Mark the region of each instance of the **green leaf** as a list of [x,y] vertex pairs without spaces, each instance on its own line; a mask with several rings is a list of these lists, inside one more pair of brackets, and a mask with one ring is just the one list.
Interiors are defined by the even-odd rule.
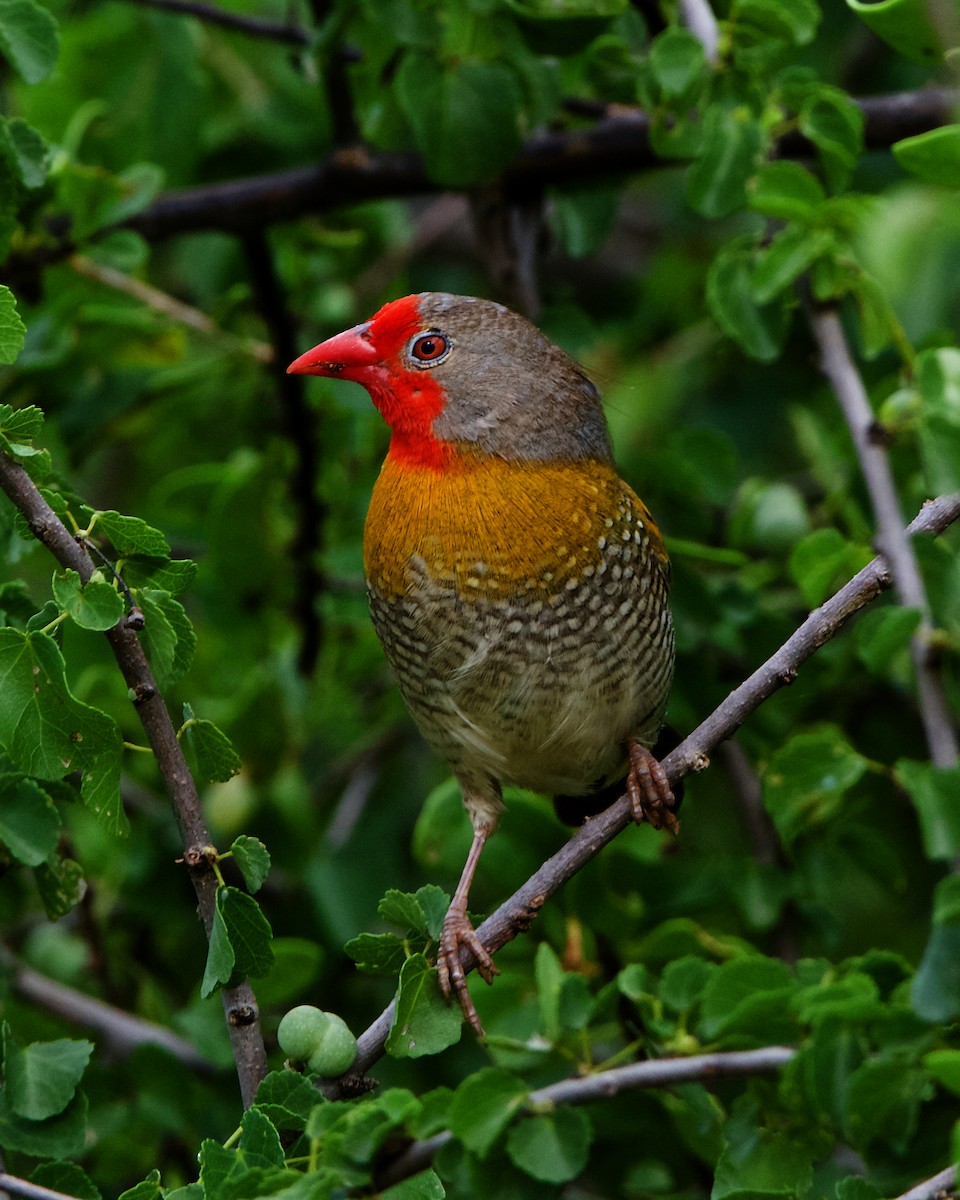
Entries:
[[219,987],[228,983],[234,974],[235,956],[226,922],[222,914],[218,892],[218,901],[215,907],[213,922],[209,937],[207,960],[200,988],[200,997],[205,998],[213,993]]
[[820,10],[815,0],[792,0],[788,3],[783,3],[779,0],[734,0],[730,16],[736,33],[737,26],[744,24],[752,26],[754,31],[766,37],[797,46],[805,45],[813,39],[821,16]]
[[93,1050],[93,1043],[64,1039],[48,1042],[35,1042],[20,1048],[5,1024],[3,1034],[3,1053],[5,1100],[12,1112],[29,1120],[42,1121],[64,1111],[73,1098]]
[[53,1161],[39,1164],[31,1173],[29,1178],[31,1183],[49,1190],[66,1194],[79,1200],[101,1200],[101,1192],[78,1164],[67,1161]]
[[107,581],[99,570],[95,571],[87,583],[82,585],[78,572],[70,569],[54,573],[52,585],[54,600],[83,628],[102,632],[112,628],[122,619],[125,609],[124,600],[115,586]]
[[129,833],[130,823],[123,806],[120,785],[123,754],[123,748],[118,732],[115,745],[93,758],[83,771],[81,782],[81,798],[86,806],[95,814],[104,828],[115,836],[125,837]]
[[960,876],[951,875],[939,881],[934,896],[933,928],[911,988],[911,1004],[921,1018],[932,1023],[953,1021],[960,1015]]
[[14,858],[30,867],[38,866],[53,854],[59,841],[61,825],[59,811],[51,798],[34,780],[17,775],[2,775],[0,779],[0,839]]
[[689,1012],[698,1001],[708,982],[717,969],[716,965],[696,956],[686,955],[666,965],[661,976],[657,992],[664,1005],[669,1009],[678,1014]]
[[225,782],[241,772],[243,764],[226,735],[212,721],[191,717],[185,723],[182,732],[195,761],[198,775],[202,780],[209,782]]
[[[29,442],[41,433],[44,417],[42,410],[33,405],[16,409],[6,404],[0,404],[0,431],[12,440]],[[0,301],[5,291],[9,294],[7,289],[0,287]]]
[[727,1130],[727,1142],[717,1164],[710,1200],[746,1200],[769,1196],[803,1196],[809,1188],[812,1174],[810,1151],[800,1142],[784,1134],[753,1128],[743,1133],[730,1121]]
[[565,973],[553,949],[544,941],[537,948],[535,963],[535,976],[538,1002],[541,1016],[541,1026],[545,1037],[551,1041],[556,1041],[560,1036],[560,999]]
[[819,604],[867,563],[873,557],[868,549],[847,541],[836,529],[826,528],[813,531],[798,542],[791,555],[789,562],[790,572],[805,601],[811,608]]
[[241,1122],[241,1131],[239,1146],[247,1163],[252,1166],[283,1166],[285,1161],[283,1148],[276,1128],[265,1112],[257,1106],[251,1106],[243,1115]]
[[120,1194],[117,1200],[159,1200],[163,1193],[161,1186],[161,1177],[158,1169],[153,1169],[145,1179]]
[[760,307],[754,298],[752,280],[754,245],[752,238],[738,238],[721,248],[710,267],[707,278],[706,295],[711,312],[723,332],[735,340],[747,354],[762,361],[772,361],[779,353],[788,328],[788,311],[779,303]]
[[144,614],[145,626],[140,636],[160,686],[168,687],[179,681],[191,664],[196,644],[196,634],[183,606],[167,592],[151,588],[144,588],[137,593],[137,599]]
[[70,912],[83,898],[85,887],[82,868],[72,859],[52,857],[50,860],[37,866],[34,870],[34,877],[47,917],[52,921],[56,920]]
[[88,1103],[84,1093],[77,1093],[65,1110],[57,1115],[41,1121],[25,1118],[11,1110],[6,1097],[6,1088],[0,1091],[0,1144],[8,1151],[18,1151],[36,1158],[62,1158],[81,1153],[86,1138]]
[[25,188],[34,189],[41,187],[46,181],[48,169],[48,148],[38,131],[21,118],[3,119],[3,138],[9,156]]
[[782,839],[788,845],[803,833],[831,820],[840,811],[845,793],[858,782],[866,769],[867,760],[851,747],[840,730],[831,725],[798,734],[771,755],[763,780],[764,801]]
[[751,209],[765,216],[781,220],[808,223],[815,219],[819,209],[826,199],[826,195],[819,181],[810,171],[800,164],[789,160],[779,160],[763,164],[748,185],[748,202]]
[[825,230],[811,230],[799,225],[790,225],[776,233],[767,245],[758,252],[753,267],[751,282],[754,300],[761,306],[768,303],[792,286],[817,258],[828,251],[834,242],[833,234]]
[[687,179],[687,200],[700,215],[712,218],[725,216],[746,203],[746,181],[757,171],[764,142],[762,130],[755,117],[745,108],[715,105],[707,109],[704,119],[703,145],[697,159],[690,167]]
[[845,1131],[852,1145],[861,1151],[877,1141],[902,1154],[908,1144],[917,1126],[920,1104],[932,1094],[932,1088],[924,1073],[920,1069],[900,1061],[867,1060],[853,1073],[848,1086]]
[[725,962],[713,972],[704,987],[701,1000],[701,1027],[705,1038],[711,1040],[733,1031],[744,1032],[761,1041],[774,1041],[795,1036],[795,1022],[787,1007],[787,1000],[796,988],[796,980],[785,963],[757,955],[749,955]]
[[32,0],[0,0],[0,49],[27,83],[36,83],[46,78],[55,64],[59,48],[59,35],[56,21],[46,9]]
[[0,741],[13,762],[23,772],[43,779],[56,780],[95,761],[97,756],[115,749],[120,739],[116,725],[107,715],[77,700],[70,692],[66,682],[64,661],[57,643],[45,633],[22,633],[9,627],[0,629]]
[[376,935],[363,933],[345,943],[344,951],[356,964],[359,970],[374,974],[394,974],[399,971],[406,957],[405,940],[397,935],[389,934]]
[[386,1040],[386,1050],[395,1057],[417,1057],[438,1052],[459,1041],[462,1027],[462,1015],[458,1005],[447,1003],[440,990],[436,970],[428,964],[424,954],[413,954],[405,961],[400,973],[396,1012],[393,1024]]
[[952,188],[960,187],[960,124],[950,124],[900,140],[891,146],[894,156],[905,171],[917,176],[926,182]]
[[877,609],[860,616],[855,628],[854,639],[859,658],[870,671],[880,674],[890,668],[895,657],[907,649],[911,638],[919,626],[921,615],[918,609],[895,606]]
[[444,921],[450,904],[450,896],[444,889],[434,884],[428,884],[420,887],[414,894],[423,914],[425,922],[425,931],[431,940],[438,941],[441,935]]
[[[13,364],[23,347],[25,328],[18,314],[14,296],[6,286],[0,284],[0,364]],[[2,8],[0,8],[0,41],[2,41]],[[21,0],[26,4],[30,0]],[[0,0],[1,7],[5,0]],[[12,0],[6,0],[7,4]]]
[[952,860],[960,853],[960,806],[956,801],[960,793],[960,767],[937,767],[927,762],[908,762],[904,757],[894,767],[897,782],[910,797],[916,807],[923,835],[924,849],[928,858]]
[[239,835],[231,845],[230,849],[249,891],[254,894],[259,890],[267,876],[271,863],[270,855],[265,845],[257,838],[247,835]]
[[937,412],[930,412],[920,427],[919,434],[924,476],[927,486],[938,491],[950,492],[960,488],[960,422]]
[[418,150],[423,155],[428,173],[441,185],[456,187],[492,179],[512,160],[521,143],[520,124],[521,92],[514,72],[502,63],[468,60],[446,65],[435,56],[409,52],[403,59],[394,80],[397,98],[412,128]]
[[220,888],[217,894],[217,907],[222,916],[230,943],[233,949],[235,970],[238,974],[255,978],[266,974],[273,962],[273,954],[271,944],[272,930],[268,920],[253,897],[233,887]]
[[960,1050],[950,1049],[942,1049],[928,1052],[923,1059],[923,1066],[936,1081],[956,1095],[960,1095]]
[[113,510],[99,510],[94,513],[94,519],[91,523],[108,537],[113,548],[120,557],[135,555],[157,558],[170,558],[170,548],[162,533],[139,518],[122,514]]
[[446,1193],[440,1178],[432,1169],[428,1169],[406,1179],[380,1192],[380,1200],[442,1200]]
[[678,98],[686,94],[707,69],[707,62],[701,41],[691,33],[677,25],[668,28],[656,37],[650,45],[649,62],[653,77],[666,97]]
[[266,1115],[277,1129],[302,1132],[311,1111],[318,1103],[317,1089],[300,1073],[289,1070],[269,1072],[257,1089],[255,1106]]
[[486,1156],[503,1131],[526,1100],[528,1089],[523,1080],[510,1072],[496,1067],[486,1067],[474,1072],[457,1088],[450,1106],[449,1119],[451,1133],[471,1151],[481,1157]]
[[557,1184],[569,1181],[581,1173],[587,1164],[592,1137],[592,1127],[586,1114],[579,1108],[560,1106],[553,1113],[532,1115],[516,1122],[509,1131],[506,1144],[507,1154],[513,1163],[527,1174],[543,1182]]
[[799,113],[799,129],[817,148],[823,170],[831,187],[838,191],[847,185],[849,178],[863,151],[863,137],[864,117],[862,112],[847,94],[839,89],[822,86]]
[[414,894],[402,892],[395,889],[389,889],[378,905],[378,915],[387,923],[395,926],[404,932],[427,933],[426,918],[419,900]]

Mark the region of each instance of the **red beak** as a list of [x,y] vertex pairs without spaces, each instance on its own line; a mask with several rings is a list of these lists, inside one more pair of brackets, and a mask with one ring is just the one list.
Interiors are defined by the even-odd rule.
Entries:
[[287,373],[347,378],[361,383],[370,376],[370,368],[380,364],[381,358],[367,335],[370,326],[368,322],[333,336],[297,358],[287,369]]

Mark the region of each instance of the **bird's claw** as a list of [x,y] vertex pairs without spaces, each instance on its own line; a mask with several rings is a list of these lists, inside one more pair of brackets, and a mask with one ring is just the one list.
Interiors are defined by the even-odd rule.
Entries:
[[464,911],[451,908],[445,918],[438,951],[437,966],[441,990],[448,1001],[455,995],[464,1017],[480,1038],[486,1035],[468,989],[459,950],[464,946],[475,956],[477,971],[489,985],[499,972],[490,954],[482,944]]
[[673,834],[679,833],[679,823],[673,811],[676,806],[676,800],[671,786],[659,761],[648,749],[637,742],[632,741],[628,743],[630,767],[626,782],[634,819],[638,823],[646,822],[656,829],[666,828]]

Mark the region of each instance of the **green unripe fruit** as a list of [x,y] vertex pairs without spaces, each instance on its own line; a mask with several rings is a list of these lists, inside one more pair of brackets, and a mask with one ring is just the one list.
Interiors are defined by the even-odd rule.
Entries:
[[278,1041],[281,1049],[288,1058],[299,1062],[306,1061],[320,1044],[329,1020],[329,1014],[311,1005],[300,1005],[287,1012],[281,1020],[277,1032]]
[[348,1070],[356,1060],[357,1052],[357,1040],[343,1020],[338,1015],[331,1013],[323,1013],[328,1021],[319,1041],[307,1061],[307,1071],[323,1076],[337,1076]]

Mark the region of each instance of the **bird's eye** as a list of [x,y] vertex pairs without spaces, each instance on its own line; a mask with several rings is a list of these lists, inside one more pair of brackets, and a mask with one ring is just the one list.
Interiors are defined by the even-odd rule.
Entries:
[[446,356],[450,348],[449,340],[442,333],[429,332],[418,337],[410,344],[409,355],[415,362],[427,365],[432,365],[437,363]]

